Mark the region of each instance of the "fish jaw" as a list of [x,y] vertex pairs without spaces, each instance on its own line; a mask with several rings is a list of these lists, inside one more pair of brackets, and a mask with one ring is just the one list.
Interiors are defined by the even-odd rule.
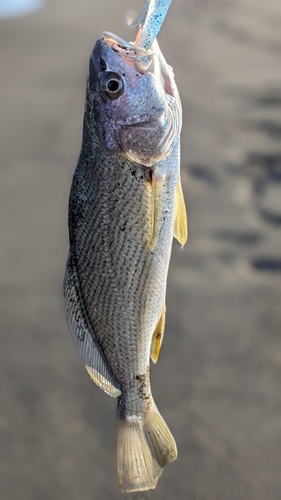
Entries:
[[140,47],[136,46],[134,43],[126,41],[116,35],[115,35],[107,31],[103,33],[102,38],[108,46],[118,54],[120,58],[137,71],[141,73],[146,73],[150,66],[153,61],[154,55],[153,50],[147,49]]
[[[178,138],[181,109],[177,92],[173,92],[175,85],[172,71],[163,70],[163,60],[157,43],[154,44],[152,50],[147,50],[137,47],[111,34],[106,33],[97,42],[90,59],[90,73],[88,86],[89,98],[92,102],[99,119],[95,120],[101,138],[105,143],[107,149],[121,152],[130,160],[148,167],[152,167],[170,152],[174,142]],[[122,80],[123,92],[117,99],[108,99],[101,89],[101,80],[109,73],[115,74]]]

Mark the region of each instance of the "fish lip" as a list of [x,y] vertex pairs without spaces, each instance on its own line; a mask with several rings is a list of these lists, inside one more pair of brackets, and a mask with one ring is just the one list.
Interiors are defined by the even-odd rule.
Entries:
[[148,72],[152,62],[154,58],[154,51],[150,49],[145,49],[141,47],[134,45],[134,43],[126,41],[116,35],[106,31],[107,32],[103,32],[101,40],[108,48],[112,50],[126,63],[139,73],[144,74]]
[[156,118],[155,118],[151,120],[145,120],[141,122],[127,123],[128,124],[124,123],[120,124],[121,126],[126,127],[135,128],[139,127],[152,126],[150,127],[156,126],[161,123],[160,122],[159,118],[160,119],[162,115],[160,115],[158,119]]
[[150,112],[154,114],[153,115],[150,119],[144,116],[135,121],[119,121],[118,124],[119,126],[124,127],[136,128],[139,127],[153,127],[164,126],[166,116],[165,109],[161,108],[159,109],[155,109],[155,108]]
[[143,47],[137,46],[132,42],[128,42],[120,37],[110,32],[106,31],[105,30],[102,34],[102,39],[111,49],[113,44],[116,44],[120,46],[120,48],[130,50],[137,56],[143,56],[152,55],[153,51],[150,49],[144,49]]

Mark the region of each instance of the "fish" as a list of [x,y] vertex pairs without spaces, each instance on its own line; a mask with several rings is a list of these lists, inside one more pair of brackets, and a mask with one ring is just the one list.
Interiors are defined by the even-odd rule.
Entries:
[[180,134],[182,123],[182,107],[172,68],[166,62],[155,37],[149,47],[143,47],[136,37],[136,43],[128,42],[111,33],[105,32],[97,41],[90,57],[84,113],[82,145],[70,192],[68,221],[70,246],[64,281],[64,289],[68,327],[88,373],[97,386],[110,396],[117,398],[117,475],[121,489],[124,493],[154,489],[164,467],[177,458],[177,447],[169,428],[160,414],[152,396],[150,382],[150,360],[157,362],[164,334],[166,307],[165,302],[167,277],[173,236],[184,246],[187,239],[187,218],[180,177]]

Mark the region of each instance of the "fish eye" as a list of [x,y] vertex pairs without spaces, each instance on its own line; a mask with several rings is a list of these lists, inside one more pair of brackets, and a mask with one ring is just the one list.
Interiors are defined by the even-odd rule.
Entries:
[[122,78],[116,73],[111,72],[107,72],[102,75],[101,80],[101,88],[104,94],[111,99],[115,99],[119,98],[119,96],[123,94],[124,90],[124,84]]

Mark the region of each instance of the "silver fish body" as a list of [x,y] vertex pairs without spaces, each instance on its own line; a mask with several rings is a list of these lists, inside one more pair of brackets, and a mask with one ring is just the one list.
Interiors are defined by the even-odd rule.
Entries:
[[[165,311],[166,282],[173,234],[184,244],[184,230],[178,229],[182,224],[177,219],[177,212],[185,213],[181,201],[177,202],[177,194],[181,197],[179,170],[180,154],[181,105],[171,68],[166,63],[156,42],[149,51],[133,46],[107,33],[96,44],[90,59],[90,72],[87,84],[82,149],[73,180],[69,204],[69,224],[70,246],[64,285],[69,329],[91,377],[107,394],[118,398],[117,416],[119,420],[117,447],[117,465],[119,482],[123,491],[136,491],[154,488],[165,465],[177,457],[174,439],[156,407],[151,394],[149,374],[149,363],[152,346],[159,352],[161,342],[157,341],[157,328]],[[163,336],[163,325],[160,329]]]

